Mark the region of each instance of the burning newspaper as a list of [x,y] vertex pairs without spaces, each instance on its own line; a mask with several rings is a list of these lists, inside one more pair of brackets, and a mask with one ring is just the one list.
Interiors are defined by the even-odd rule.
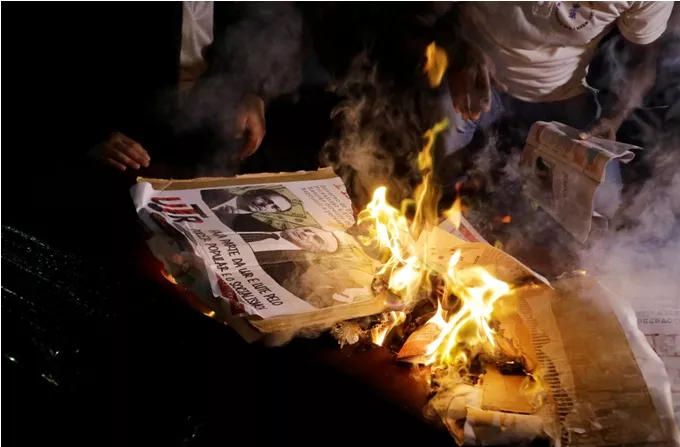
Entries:
[[680,439],[672,408],[668,378],[660,360],[654,353],[637,327],[632,309],[619,301],[593,278],[582,276],[553,282],[554,290],[536,285],[518,289],[515,294],[501,299],[497,307],[497,339],[499,352],[519,360],[529,375],[498,371],[502,364],[486,363],[473,380],[450,370],[438,379],[440,387],[427,409],[429,416],[441,419],[458,442],[473,445],[503,445],[538,438],[551,439],[555,444],[565,446],[678,446]]
[[[440,226],[424,229],[408,249],[420,254],[392,265],[388,282],[406,298],[410,283],[397,280],[425,278],[418,271],[434,272],[446,280],[446,287],[457,299],[442,297],[436,315],[409,336],[397,356],[403,361],[432,365],[437,390],[428,407],[430,415],[440,419],[459,443],[497,445],[543,438],[565,446],[672,445],[677,442],[666,372],[634,323],[606,291],[588,278],[556,281],[552,290],[544,279],[502,251],[486,243],[461,216],[454,216],[455,224],[446,219]],[[354,225],[351,204],[341,181],[328,169],[316,172],[183,181],[140,179],[131,191],[139,214],[152,233],[148,246],[164,263],[173,280],[187,286],[208,314],[232,325],[247,339],[256,339],[261,333],[331,327],[332,323],[383,313],[388,307],[384,296],[372,290],[376,276],[391,263],[366,256],[365,245],[345,231]],[[360,214],[360,224],[370,211],[377,222],[395,223],[382,218],[390,212],[378,191],[371,208]],[[390,329],[404,322],[404,312],[391,311],[373,340],[381,344]],[[355,323],[344,327],[348,342],[358,339],[362,329]],[[406,235],[400,233],[391,252],[393,259]]]
[[642,149],[635,146],[593,137],[586,140],[580,138],[577,130],[557,122],[539,122],[532,124],[522,155],[522,165],[527,181],[527,194],[534,200],[580,242],[584,243],[592,231],[606,231],[609,216],[601,215],[594,210],[594,200],[597,192],[606,193],[607,184],[603,186],[607,164],[615,160],[624,163],[630,162],[634,157],[633,150]]

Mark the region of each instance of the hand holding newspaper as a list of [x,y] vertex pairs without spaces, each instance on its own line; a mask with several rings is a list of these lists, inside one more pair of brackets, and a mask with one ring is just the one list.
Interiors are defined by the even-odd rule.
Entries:
[[539,122],[532,124],[522,155],[522,166],[527,184],[526,193],[581,243],[585,242],[591,231],[605,231],[608,225],[608,218],[594,211],[594,201],[597,193],[606,191],[611,185],[604,185],[607,165],[613,162],[629,163],[634,157],[633,150],[641,150],[637,146],[596,138],[581,139],[577,130],[557,122]]

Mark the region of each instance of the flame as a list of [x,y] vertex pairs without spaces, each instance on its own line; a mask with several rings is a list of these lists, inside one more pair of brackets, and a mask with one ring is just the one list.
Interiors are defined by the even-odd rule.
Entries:
[[510,215],[508,215],[500,218],[500,220],[502,223],[509,224],[511,223],[512,219]]
[[[205,315],[211,318],[217,315],[215,311],[205,306],[200,300],[196,298],[181,287],[179,288],[185,291],[182,295],[189,303],[191,305]],[[175,285],[179,285],[179,284],[175,277],[162,267],[160,270],[160,272],[163,277],[171,283]]]
[[164,269],[161,269],[160,272],[164,278],[173,284],[176,285],[178,284],[177,280],[169,273]]
[[[358,225],[368,229],[368,235],[361,238],[362,243],[377,249],[380,253],[382,264],[377,274],[387,282],[388,288],[406,304],[417,300],[422,292],[433,293],[438,297],[437,312],[426,324],[435,326],[440,330],[437,338],[428,345],[425,354],[431,363],[446,365],[468,362],[470,349],[491,351],[495,345],[493,329],[489,325],[495,302],[501,297],[511,292],[510,285],[497,279],[482,267],[464,265],[461,261],[461,252],[457,251],[451,256],[446,269],[439,269],[437,285],[430,279],[434,276],[433,266],[429,265],[427,244],[418,244],[422,232],[426,233],[444,217],[451,220],[459,227],[462,216],[462,205],[459,195],[450,209],[440,214],[438,206],[441,195],[433,180],[433,149],[436,137],[448,127],[448,120],[442,120],[424,134],[424,145],[417,159],[422,181],[415,189],[413,198],[404,202],[415,203],[415,213],[410,223],[405,215],[403,202],[401,212],[386,201],[387,189],[383,185],[375,190],[371,202],[358,215]],[[448,62],[445,52],[432,43],[427,49],[427,63],[425,69],[431,83],[434,87],[440,83]],[[375,344],[382,344],[391,329],[404,321],[403,316],[392,311],[388,317],[391,324],[376,329],[372,334]]]
[[462,212],[462,207],[460,197],[457,197],[454,202],[451,208],[443,213],[445,218],[450,220],[454,225],[456,229],[460,228]]
[[[432,149],[436,136],[446,128],[447,122],[443,121],[425,134],[426,143],[418,158],[423,181],[415,190],[416,213],[410,225],[404,213],[389,205],[386,199],[387,188],[379,187],[374,193],[371,202],[359,213],[358,223],[369,228],[369,235],[361,239],[365,245],[377,245],[384,261],[377,274],[388,279],[388,288],[406,303],[416,300],[421,290],[432,291],[432,285],[429,279],[433,271],[427,260],[428,249],[415,243],[420,233],[439,223],[440,217],[437,211],[440,194],[432,179]],[[439,299],[437,313],[426,323],[436,325],[440,330],[439,336],[427,346],[426,353],[430,363],[436,362],[443,365],[465,362],[469,359],[463,350],[474,346],[477,350],[494,347],[493,331],[489,324],[494,304],[499,298],[512,292],[508,284],[495,278],[485,269],[479,266],[459,266],[461,254],[459,249],[450,258],[446,272],[438,275],[444,282],[444,286],[438,290]],[[442,214],[460,226],[461,214],[461,203],[458,197],[452,207]],[[385,329],[378,329],[373,337],[375,344],[381,344],[389,331],[400,319],[393,318],[396,322]],[[453,311],[447,311],[450,296],[462,303]]]
[[[455,347],[472,346],[478,345],[494,347],[493,331],[489,325],[494,303],[501,297],[510,293],[510,286],[506,283],[497,279],[482,267],[476,266],[457,268],[460,257],[459,249],[450,259],[447,273],[445,277],[445,290],[447,294],[455,295],[462,303],[459,309],[447,318],[439,337],[428,346],[427,355],[431,356],[431,362],[439,359],[441,363],[448,364],[454,363],[456,355]],[[440,315],[436,314],[429,322],[440,319]]]
[[448,58],[447,53],[433,42],[428,45],[426,49],[426,62],[424,68],[424,73],[426,73],[431,87],[436,87],[440,84],[448,65]]
[[377,326],[371,330],[371,334],[372,342],[377,345],[381,347],[384,342],[386,337],[393,328],[400,325],[405,321],[406,315],[404,312],[392,311],[388,313],[388,321],[381,325]]

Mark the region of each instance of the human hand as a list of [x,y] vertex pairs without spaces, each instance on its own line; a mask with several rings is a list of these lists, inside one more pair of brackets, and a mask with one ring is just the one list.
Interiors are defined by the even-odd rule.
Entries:
[[471,119],[475,120],[479,119],[481,113],[490,111],[491,105],[491,85],[504,92],[505,87],[497,81],[493,75],[492,65],[486,56],[480,49],[473,45],[465,43],[459,43],[458,47],[453,54],[449,54],[450,65],[447,78],[454,108],[466,120]]
[[234,134],[236,138],[242,138],[247,132],[247,140],[241,150],[240,155],[241,159],[246,158],[254,153],[259,147],[265,135],[265,113],[264,101],[259,96],[252,94],[247,94],[237,108],[235,130]]
[[579,134],[580,139],[587,139],[590,137],[597,137],[615,141],[617,132],[622,123],[623,120],[618,118],[600,118],[586,131]]
[[133,169],[138,169],[142,166],[149,167],[150,157],[145,149],[141,145],[130,138],[118,132],[114,132],[105,140],[96,146],[87,155],[95,160],[112,166],[124,172],[129,167]]

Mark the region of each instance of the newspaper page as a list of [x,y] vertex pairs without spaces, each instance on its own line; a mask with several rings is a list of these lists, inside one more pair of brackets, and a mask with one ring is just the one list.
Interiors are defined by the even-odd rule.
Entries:
[[477,242],[488,243],[469,222],[464,216],[460,215],[456,219],[450,218],[444,220],[439,224],[439,228],[453,235],[457,238],[472,243]]
[[[441,274],[446,274],[449,260],[454,253],[460,252],[457,267],[464,268],[474,265],[484,267],[491,275],[500,280],[515,285],[537,282],[551,287],[547,279],[533,271],[510,255],[492,246],[482,239],[470,224],[462,218],[460,225],[456,226],[447,221],[443,222],[438,226],[422,232],[417,242],[420,253],[423,253],[425,263],[435,271]],[[427,348],[439,335],[439,328],[433,324],[421,327],[412,333],[399,351],[397,358],[401,361],[416,364],[427,364],[429,358],[426,354]]]
[[194,290],[214,311],[230,316],[249,317],[258,329],[268,331],[265,321],[289,322],[291,316],[303,315],[303,323],[323,321],[319,316],[309,319],[309,315],[320,314],[324,317],[350,318],[380,312],[382,308],[369,289],[376,267],[376,262],[365,254],[360,243],[344,231],[354,223],[351,204],[343,183],[330,169],[307,173],[246,176],[224,179],[201,179],[182,181],[139,179],[131,192],[138,213],[144,224],[165,243],[149,244],[154,254],[168,266],[176,280],[192,285]]
[[472,265],[478,265],[483,267],[497,278],[508,283],[517,284],[530,280],[535,279],[549,286],[547,279],[535,272],[507,253],[489,244],[462,215],[460,225],[456,226],[450,220],[446,220],[438,226],[422,233],[418,243],[423,253],[427,253],[425,262],[438,272],[442,273],[446,272],[449,259],[456,251],[460,251],[459,266],[464,267]]
[[633,150],[642,148],[635,146],[593,137],[586,139],[581,139],[577,130],[557,122],[538,122],[532,125],[522,155],[522,166],[527,185],[527,194],[555,219],[581,243],[585,242],[591,231],[604,231],[609,223],[607,217],[594,211],[594,201],[598,188],[604,188],[605,170],[608,164],[615,160],[624,163],[630,162],[634,157]]
[[[441,419],[458,441],[471,445],[497,445],[548,437],[561,446],[680,446],[680,437],[672,409],[669,380],[659,358],[650,348],[641,332],[637,329],[633,313],[591,277],[584,276],[554,281],[555,291],[541,286],[529,286],[510,297],[517,316],[512,326],[520,341],[523,351],[538,363],[534,373],[549,397],[541,403],[527,406],[516,391],[517,399],[505,399],[499,402],[494,393],[485,393],[490,386],[483,377],[481,384],[452,383],[441,388],[430,402],[430,407]],[[518,387],[510,376],[503,378],[497,375],[490,380],[500,383],[507,397]]]
[[[647,269],[640,273],[640,277],[644,277],[645,281],[632,281],[615,276],[607,276],[599,277],[600,282],[615,294],[629,297],[629,303],[635,313],[637,325],[646,338],[649,344],[662,360],[669,376],[676,420],[680,426],[680,290],[670,282],[667,276]],[[670,283],[668,288],[655,287],[653,293],[648,290],[648,283]]]

